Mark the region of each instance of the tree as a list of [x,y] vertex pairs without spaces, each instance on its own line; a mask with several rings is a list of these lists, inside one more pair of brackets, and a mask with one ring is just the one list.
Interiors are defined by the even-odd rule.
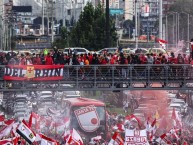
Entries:
[[[91,3],[87,3],[87,4],[84,8],[83,13],[82,11],[78,21],[74,27],[72,29],[70,33],[70,46],[82,47],[86,48],[90,50],[97,50],[105,47],[105,40],[106,36],[105,29],[105,20],[106,22],[104,10],[100,4],[94,9],[93,5]],[[115,26],[113,21],[111,17],[110,22],[110,42],[111,46],[115,46],[116,45],[117,37]]]

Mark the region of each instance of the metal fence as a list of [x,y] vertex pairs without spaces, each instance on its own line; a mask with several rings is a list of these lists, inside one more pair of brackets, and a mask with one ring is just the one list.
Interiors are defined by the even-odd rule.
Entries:
[[[30,89],[33,84],[40,85],[39,89],[43,89],[50,84],[54,84],[55,88],[52,89],[58,89],[63,90],[63,84],[71,84],[75,88],[81,90],[115,90],[134,89],[138,89],[142,88],[149,89],[189,89],[193,88],[191,84],[193,81],[193,69],[191,65],[170,65],[165,65],[93,65],[83,66],[77,65],[75,66],[65,65],[63,71],[63,79],[59,81],[43,81],[39,82],[33,81],[3,81],[4,71],[4,66],[0,66],[0,82],[4,84],[4,89],[7,89],[5,83],[9,83],[16,84],[18,88],[25,88]],[[158,84],[160,85],[155,87],[154,84]]]

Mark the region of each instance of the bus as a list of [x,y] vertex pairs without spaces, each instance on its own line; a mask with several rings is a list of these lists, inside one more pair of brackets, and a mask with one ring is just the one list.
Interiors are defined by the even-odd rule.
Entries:
[[65,112],[64,112],[66,116],[67,116],[70,118],[70,122],[69,129],[72,130],[73,128],[79,131],[81,137],[87,140],[98,135],[101,135],[105,140],[106,136],[107,128],[106,111],[106,107],[105,103],[98,100],[86,98],[82,98],[81,97],[77,98],[64,98],[62,101],[62,110],[63,108]]

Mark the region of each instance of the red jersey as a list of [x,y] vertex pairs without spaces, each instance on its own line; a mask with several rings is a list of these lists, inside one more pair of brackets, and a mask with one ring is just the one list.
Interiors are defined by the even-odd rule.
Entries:
[[172,64],[177,64],[177,59],[174,57],[169,57],[168,60],[169,63]]
[[53,65],[53,60],[51,56],[46,56],[45,59],[45,65]]
[[147,64],[147,58],[145,56],[141,56],[140,58],[141,64]]
[[26,65],[26,59],[25,58],[21,58],[20,61],[20,65]]
[[33,64],[36,65],[41,65],[42,63],[41,64],[41,59],[39,58],[34,58]]

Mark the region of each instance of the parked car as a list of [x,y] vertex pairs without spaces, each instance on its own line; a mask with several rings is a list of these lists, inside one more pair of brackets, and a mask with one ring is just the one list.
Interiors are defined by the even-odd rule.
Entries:
[[73,55],[74,53],[79,55],[80,54],[88,54],[90,51],[84,48],[79,47],[75,47],[73,48],[65,48],[63,53],[66,54],[70,53],[69,52],[69,49],[71,49]]
[[162,53],[163,54],[167,54],[166,50],[162,48],[152,48],[148,49],[147,53],[152,53],[157,54]]
[[118,48],[114,47],[116,48],[105,48],[100,50],[95,53],[99,54],[103,54],[106,50],[107,53],[115,54],[113,53],[118,52]]

